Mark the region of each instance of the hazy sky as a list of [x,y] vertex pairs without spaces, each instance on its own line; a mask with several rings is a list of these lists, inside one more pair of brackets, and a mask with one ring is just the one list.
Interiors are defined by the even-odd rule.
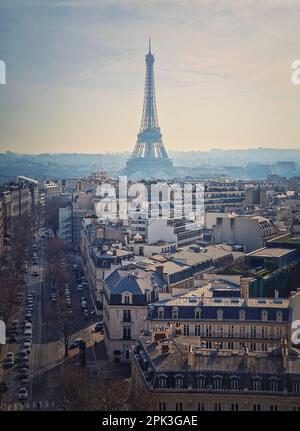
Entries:
[[39,152],[82,152],[95,153],[133,150],[141,120],[145,67],[148,37],[152,37],[152,50],[155,56],[155,72],[159,121],[167,150],[206,150],[212,148],[288,147],[300,149],[300,86],[291,85],[291,61],[300,58],[300,0],[49,0],[0,0],[0,58],[7,63],[7,85],[0,85],[0,151]]

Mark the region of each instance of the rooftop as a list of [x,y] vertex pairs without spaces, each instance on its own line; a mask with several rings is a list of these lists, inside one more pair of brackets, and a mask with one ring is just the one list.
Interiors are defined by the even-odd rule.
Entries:
[[257,250],[254,251],[248,254],[247,256],[253,256],[269,258],[276,257],[281,257],[290,253],[293,251],[295,251],[295,249],[289,249],[277,247],[274,247],[270,248],[264,248]]

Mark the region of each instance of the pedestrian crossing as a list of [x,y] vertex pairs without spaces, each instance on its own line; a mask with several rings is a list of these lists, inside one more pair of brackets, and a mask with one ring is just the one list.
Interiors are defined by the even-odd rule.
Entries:
[[1,403],[0,406],[0,411],[22,411],[43,410],[56,410],[57,405],[56,407],[55,401],[43,400],[39,400],[41,401],[30,401],[10,403]]

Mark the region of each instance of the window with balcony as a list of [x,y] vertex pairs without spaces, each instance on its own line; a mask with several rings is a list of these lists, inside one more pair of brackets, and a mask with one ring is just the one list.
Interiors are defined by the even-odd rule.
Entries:
[[293,392],[295,393],[299,393],[300,391],[300,382],[294,382],[293,385]]
[[177,377],[175,380],[175,389],[182,389],[183,387],[183,379],[181,377]]
[[131,327],[129,326],[124,326],[123,329],[123,339],[125,339],[130,340],[131,338]]
[[239,405],[236,403],[232,403],[231,406],[231,411],[239,411]]
[[222,378],[218,377],[217,377],[215,378],[214,379],[213,384],[213,388],[217,390],[223,389],[222,388]]
[[261,411],[261,405],[259,404],[254,404],[253,407],[253,411]]
[[261,389],[261,381],[259,380],[254,380],[252,384],[252,389],[255,391],[260,391]]
[[197,389],[205,389],[206,385],[206,381],[205,377],[200,377],[198,378],[197,379]]
[[221,403],[215,403],[214,406],[214,411],[221,411],[222,410],[221,407]]
[[271,379],[269,383],[269,387],[270,391],[275,392],[279,391],[278,390],[278,380],[274,378],[275,379]]
[[166,378],[164,377],[160,377],[158,381],[158,387],[161,389],[165,389],[166,387]]
[[197,404],[197,411],[205,411],[205,406],[203,402],[201,402]]
[[195,336],[200,336],[201,334],[201,325],[195,325],[195,329],[194,332]]
[[166,411],[166,403],[164,402],[159,402],[159,411]]
[[131,310],[123,310],[123,321],[126,322],[131,322]]
[[231,385],[230,383],[231,389],[232,390],[238,390],[239,388],[239,379],[237,378],[232,378],[231,381]]
[[175,411],[182,411],[183,410],[183,406],[182,402],[177,402],[176,404]]
[[278,405],[270,405],[270,411],[278,411]]
[[183,330],[184,328],[184,334],[185,336],[189,336],[189,325],[185,324]]

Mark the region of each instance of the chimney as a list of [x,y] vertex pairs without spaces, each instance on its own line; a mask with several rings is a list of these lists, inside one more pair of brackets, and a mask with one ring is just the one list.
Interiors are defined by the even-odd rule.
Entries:
[[287,370],[288,366],[288,350],[287,339],[284,339],[282,345],[282,365],[284,370]]
[[188,366],[192,368],[193,370],[195,367],[195,354],[194,347],[191,345],[189,345],[188,350]]
[[161,277],[163,277],[164,273],[164,266],[162,265],[156,265],[156,270]]
[[249,368],[249,352],[248,347],[245,347],[244,349],[243,360],[244,366],[246,369]]

